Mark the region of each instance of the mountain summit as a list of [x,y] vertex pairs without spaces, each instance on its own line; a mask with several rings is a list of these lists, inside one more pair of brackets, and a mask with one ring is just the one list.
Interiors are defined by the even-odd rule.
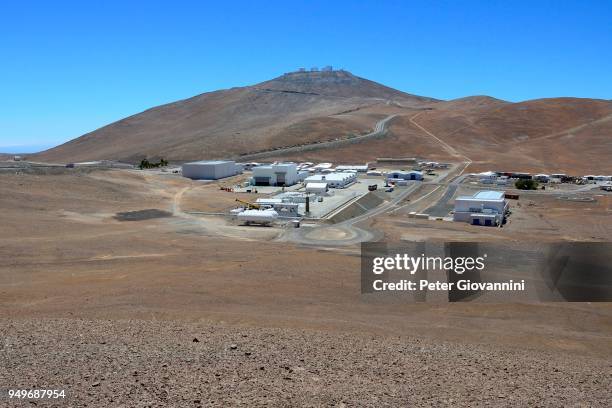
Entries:
[[255,86],[256,88],[280,91],[302,93],[335,97],[359,97],[388,99],[399,98],[416,102],[428,102],[435,101],[435,99],[412,95],[397,90],[363,78],[356,76],[345,70],[339,70],[335,71],[300,71],[287,73],[277,78],[262,83]]

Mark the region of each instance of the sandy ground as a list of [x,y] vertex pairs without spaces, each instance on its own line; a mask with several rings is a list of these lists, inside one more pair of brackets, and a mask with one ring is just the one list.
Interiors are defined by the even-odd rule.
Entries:
[[[605,405],[609,398],[612,345],[612,309],[609,304],[398,304],[369,301],[360,294],[358,247],[325,250],[275,241],[278,228],[251,229],[177,215],[140,221],[117,221],[117,212],[156,209],[175,213],[177,194],[193,187],[193,182],[176,177],[116,170],[48,176],[1,174],[0,307],[2,341],[0,386],[66,386],[78,406],[105,406],[188,405],[234,405],[342,405],[527,405]],[[443,238],[455,235],[452,228],[410,223],[399,213],[381,217],[372,225],[390,239],[402,239],[408,235]],[[582,214],[567,210],[560,203],[534,199],[535,206],[522,206],[514,222],[533,223],[530,217],[561,225],[561,215],[574,215],[576,224],[583,220]],[[511,223],[507,228],[472,231],[466,224],[456,230],[474,238],[520,236]],[[604,228],[596,234],[609,238],[606,208],[594,206],[592,211]],[[570,227],[550,236],[574,236]],[[548,218],[545,208],[559,204]],[[193,192],[194,196],[206,201],[207,194]],[[211,194],[230,194],[211,187]],[[539,230],[538,239],[550,233]],[[576,239],[584,238],[578,229]]]

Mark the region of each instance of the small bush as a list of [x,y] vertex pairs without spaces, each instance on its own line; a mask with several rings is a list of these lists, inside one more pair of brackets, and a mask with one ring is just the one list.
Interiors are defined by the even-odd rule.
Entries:
[[534,180],[530,179],[520,179],[515,182],[515,186],[517,189],[526,190],[536,190],[538,187],[538,182]]
[[164,167],[168,166],[168,161],[161,158],[159,163],[152,163],[147,160],[148,159],[143,159],[139,165],[140,170],[145,169]]

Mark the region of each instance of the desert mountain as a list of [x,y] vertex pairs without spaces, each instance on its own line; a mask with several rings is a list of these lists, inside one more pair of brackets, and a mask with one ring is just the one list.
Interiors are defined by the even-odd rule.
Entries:
[[252,86],[206,93],[184,100],[156,107],[113,123],[38,155],[41,160],[64,162],[103,159],[136,161],[146,157],[163,157],[172,160],[186,160],[227,157],[274,147],[290,145],[303,138],[312,140],[367,131],[373,125],[373,120],[343,118],[337,119],[335,115],[396,101],[407,106],[418,106],[436,101],[434,99],[410,95],[353,75],[346,71],[325,72],[295,72]]
[[[182,161],[212,158],[239,158],[246,154],[268,152],[271,158],[326,160],[337,162],[369,161],[381,156],[414,156],[447,161],[462,161],[468,158],[473,162],[471,170],[489,169],[579,173],[612,173],[612,101],[580,98],[552,98],[513,103],[486,96],[473,96],[447,101],[408,94],[356,76],[346,71],[293,72],[256,85],[206,93],[187,99],[156,107],[111,124],[35,156],[38,161],[71,162],[106,159],[136,162],[145,157]],[[377,121],[396,114],[389,124],[388,133],[384,136],[336,147],[290,154],[276,149],[349,137],[369,133]]]
[[[478,96],[432,103],[425,109],[403,109],[397,112],[386,106],[386,112],[399,114],[390,123],[389,131],[386,137],[335,149],[281,156],[290,160],[368,161],[376,157],[419,157],[443,161],[460,161],[471,160],[470,171],[496,170],[578,174],[612,174],[612,116],[612,101],[580,98],[559,98],[541,99],[515,103],[506,102],[494,98]],[[343,115],[361,115],[376,110],[380,114],[383,110],[381,106]],[[452,147],[454,151],[449,152],[440,141]]]

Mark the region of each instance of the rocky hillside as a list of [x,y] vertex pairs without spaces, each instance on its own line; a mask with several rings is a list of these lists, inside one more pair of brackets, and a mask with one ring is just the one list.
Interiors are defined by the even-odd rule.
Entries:
[[[311,140],[327,139],[365,132],[374,125],[374,118],[356,118],[335,116],[358,111],[362,109],[394,102],[416,107],[436,101],[434,99],[410,95],[353,75],[346,71],[326,72],[294,72],[256,85],[201,94],[191,98],[156,107],[113,123],[38,155],[37,159],[46,161],[69,162],[104,159],[137,161],[145,157],[163,157],[172,160],[187,160],[207,158],[220,158],[277,147],[298,144],[304,138]],[[339,118],[335,126],[314,129],[311,124],[328,117]]]

